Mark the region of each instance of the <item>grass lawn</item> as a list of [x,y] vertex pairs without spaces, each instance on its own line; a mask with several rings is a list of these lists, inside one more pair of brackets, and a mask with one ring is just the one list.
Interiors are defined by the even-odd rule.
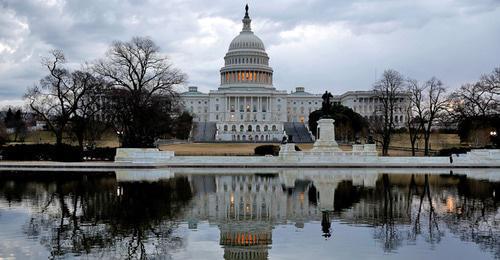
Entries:
[[[266,144],[264,143],[186,143],[184,144],[178,144],[164,145],[160,146],[160,150],[167,150],[174,151],[176,155],[253,155],[255,147]],[[411,156],[410,145],[408,134],[398,134],[393,136],[393,140],[390,146],[395,148],[389,150],[389,154],[392,156]],[[435,134],[431,136],[431,150],[438,150],[443,148],[456,147],[460,146],[459,136],[453,134]],[[297,144],[303,150],[310,150],[313,145],[311,144]],[[352,149],[352,145],[341,145],[340,149],[348,151]],[[423,149],[423,141],[422,139],[418,147]],[[416,155],[423,155],[423,151],[419,151]]]

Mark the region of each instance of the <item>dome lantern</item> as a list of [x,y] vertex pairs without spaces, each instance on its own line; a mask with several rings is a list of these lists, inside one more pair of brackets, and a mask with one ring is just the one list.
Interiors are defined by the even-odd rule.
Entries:
[[251,20],[248,14],[248,8],[249,10],[248,3],[245,7],[245,15],[243,19],[242,18],[243,26],[242,32],[243,31],[251,31]]

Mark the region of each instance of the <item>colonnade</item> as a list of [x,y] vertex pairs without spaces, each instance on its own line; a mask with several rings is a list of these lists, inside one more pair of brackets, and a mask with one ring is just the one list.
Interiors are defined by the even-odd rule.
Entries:
[[229,112],[271,112],[272,102],[272,98],[267,97],[243,96],[244,97],[238,96],[227,96],[226,99],[226,111]]
[[272,73],[268,72],[254,71],[245,70],[241,71],[221,72],[221,84],[236,83],[254,83],[267,84],[272,85]]

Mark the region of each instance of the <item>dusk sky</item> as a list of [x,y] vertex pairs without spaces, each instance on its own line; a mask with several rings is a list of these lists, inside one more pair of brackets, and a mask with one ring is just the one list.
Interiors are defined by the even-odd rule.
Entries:
[[[384,70],[391,67],[408,76],[422,81],[436,75],[450,88],[455,88],[461,84],[477,80],[481,74],[488,73],[500,65],[500,0],[423,0],[415,1],[363,0],[268,0],[263,1],[248,1],[253,31],[264,41],[274,72],[274,84],[277,89],[291,91],[297,86],[304,86],[308,92],[320,93],[328,90],[337,95],[350,90],[368,90]],[[40,60],[50,49],[63,49],[70,67],[76,68],[103,56],[110,43],[115,40],[128,41],[134,36],[147,36],[153,39],[176,66],[188,75],[188,85],[199,86],[201,91],[218,88],[220,67],[230,42],[240,31],[246,1],[158,0],[99,1],[95,0],[78,1],[50,0],[0,0],[0,106],[22,104],[21,100],[26,88],[37,83],[46,73],[40,65]]]

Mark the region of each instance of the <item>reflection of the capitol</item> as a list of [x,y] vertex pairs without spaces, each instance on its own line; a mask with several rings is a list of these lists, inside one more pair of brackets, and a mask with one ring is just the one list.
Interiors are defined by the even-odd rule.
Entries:
[[[218,226],[220,233],[219,244],[224,246],[224,259],[267,259],[272,242],[272,231],[275,226],[291,224],[300,229],[308,222],[321,223],[322,230],[318,230],[318,234],[328,238],[331,234],[331,220],[335,218],[346,224],[356,225],[360,224],[374,227],[374,238],[382,244],[385,250],[393,250],[401,245],[401,241],[425,234],[429,243],[439,242],[444,224],[453,230],[470,229],[470,224],[465,227],[463,223],[475,223],[474,217],[481,213],[469,203],[476,200],[474,196],[484,197],[482,206],[486,207],[491,199],[491,189],[499,189],[464,176],[436,174],[440,172],[424,172],[429,174],[410,174],[403,172],[385,175],[384,170],[334,169],[273,169],[261,174],[253,173],[249,170],[232,173],[228,170],[218,169],[218,173],[182,169],[162,174],[165,178],[174,177],[187,177],[194,197],[185,209],[183,219],[187,220],[189,228],[196,229],[198,221],[207,221],[212,225]],[[498,221],[495,216],[496,206],[487,210],[479,219],[492,229],[498,231]],[[490,172],[480,172],[476,176],[491,177]],[[125,177],[117,173],[117,179],[131,177],[130,173]]]

